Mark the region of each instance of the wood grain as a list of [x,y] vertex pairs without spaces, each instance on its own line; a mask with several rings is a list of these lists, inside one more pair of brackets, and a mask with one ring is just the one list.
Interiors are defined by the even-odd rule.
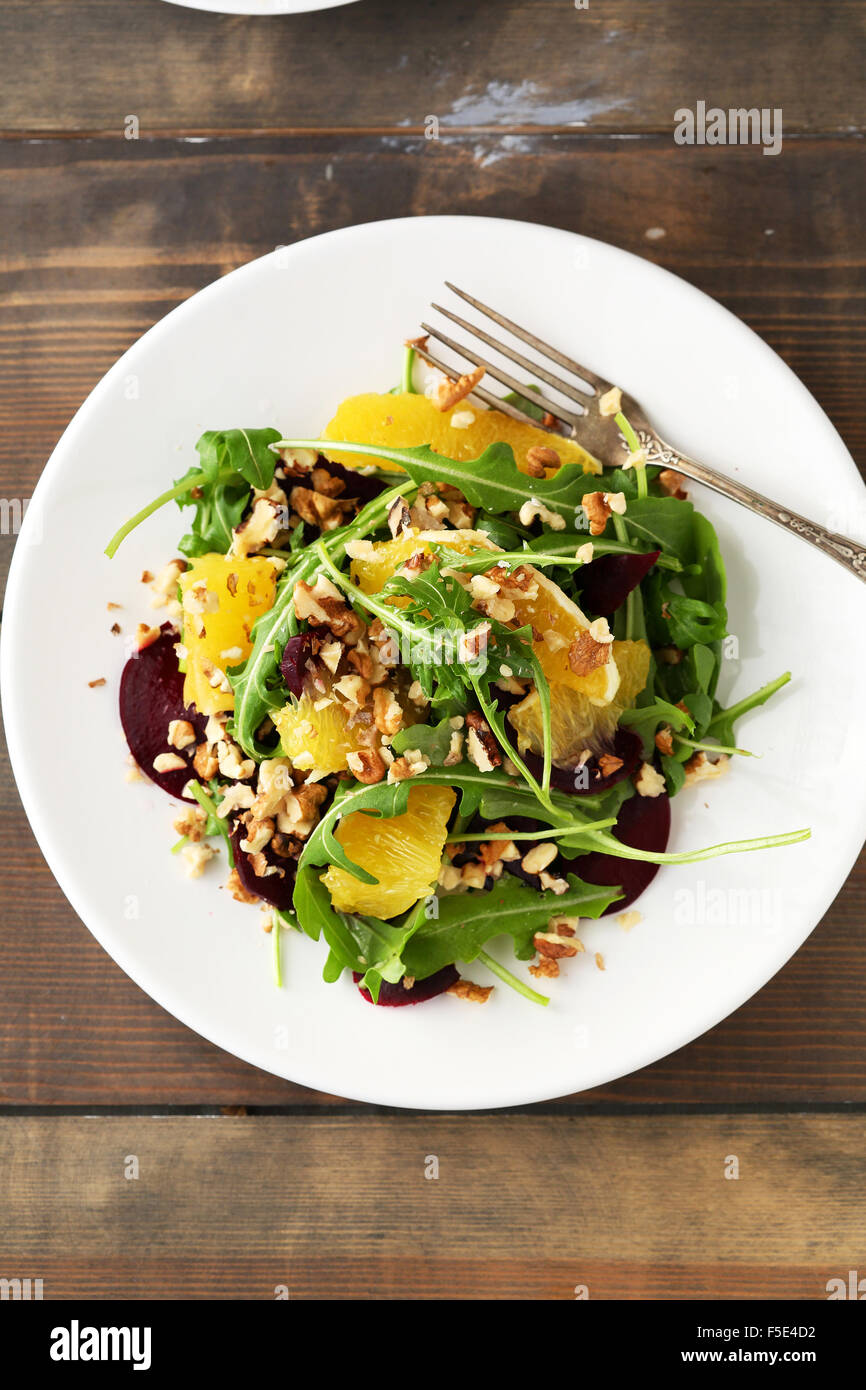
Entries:
[[715,6],[700,0],[605,0],[578,12],[570,0],[412,0],[365,0],[341,10],[266,20],[192,12],[153,0],[1,0],[0,41],[5,57],[0,127],[8,131],[120,131],[126,114],[136,113],[146,133],[318,129],[420,128],[431,113],[452,129],[572,127],[600,131],[671,130],[675,109],[704,98],[709,105],[782,108],[787,132],[834,131],[866,127],[866,96],[862,81],[866,50],[866,17],[859,0],[730,0]]
[[[43,1279],[45,1298],[271,1298],[282,1284],[293,1298],[422,1298],[573,1299],[580,1284],[592,1299],[743,1297],[825,1299],[827,1281],[858,1267],[866,1237],[862,1195],[866,1117],[818,1116],[396,1118],[392,1117],[207,1119],[73,1118],[0,1120],[0,1162],[5,1179],[0,1274]],[[723,1176],[734,1157],[740,1178]],[[124,1177],[134,1156],[139,1178]],[[433,1157],[439,1178],[424,1178]]]
[[[751,150],[678,150],[667,138],[634,142],[546,134],[522,137],[518,145],[451,136],[435,143],[413,137],[331,136],[219,140],[195,146],[175,141],[57,141],[0,145],[0,178],[6,211],[0,282],[5,311],[0,329],[0,496],[27,496],[66,421],[111,363],[150,324],[205,283],[274,245],[354,221],[442,210],[524,217],[588,232],[669,266],[732,308],[783,354],[830,413],[860,461],[866,465],[866,425],[860,401],[864,346],[861,144],[843,139],[796,142],[774,161]],[[330,1101],[232,1060],[178,1025],[124,978],[73,916],[45,866],[21,816],[7,765],[2,768],[3,924],[0,942],[0,1100],[8,1104],[326,1104]],[[580,1103],[866,1101],[864,970],[865,861],[810,942],[759,996],[706,1038],[640,1074],[579,1098]],[[652,350],[652,324],[637,314],[635,326]],[[0,537],[0,562],[8,563],[12,537]],[[662,225],[667,235],[648,242],[645,230]]]

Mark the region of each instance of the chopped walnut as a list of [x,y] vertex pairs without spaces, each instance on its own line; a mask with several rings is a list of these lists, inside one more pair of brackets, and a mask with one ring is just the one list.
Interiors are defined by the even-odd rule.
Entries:
[[665,792],[665,779],[655,768],[651,763],[644,762],[635,781],[636,790],[640,796],[653,798],[657,797]]
[[686,478],[674,469],[662,469],[658,476],[658,481],[663,490],[669,495],[679,499],[684,499],[688,496],[683,487]]
[[381,734],[389,738],[398,732],[403,724],[403,710],[391,691],[379,686],[373,693],[374,724]]
[[196,878],[201,876],[205,867],[216,854],[216,850],[206,842],[200,841],[185,845],[181,851],[185,861],[187,877]]
[[346,514],[352,510],[352,503],[347,500],[328,496],[318,491],[300,486],[294,486],[289,495],[289,502],[291,507],[304,522],[325,532],[331,531],[342,525]]
[[550,509],[536,498],[531,498],[523,503],[518,514],[520,524],[527,527],[532,525],[533,521],[537,518],[554,530],[564,530],[566,525],[564,517]]
[[568,660],[571,669],[577,676],[587,676],[594,670],[610,661],[612,648],[609,641],[599,643],[588,630],[583,630],[569,647]]
[[466,979],[461,978],[449,987],[447,992],[457,997],[468,1001],[482,1004],[486,1002],[495,986],[482,986]]
[[348,644],[355,644],[363,634],[364,623],[346,602],[339,590],[323,576],[319,576],[312,587],[302,580],[297,583],[292,594],[296,615],[299,620],[306,620],[313,626],[326,626],[333,635]]
[[533,939],[535,948],[539,955],[552,959],[573,958],[583,951],[583,947],[576,938],[554,932],[536,932]]
[[672,756],[673,752],[673,744],[672,731],[669,726],[664,726],[655,733],[655,746],[659,751],[667,756]]
[[557,978],[560,973],[558,962],[555,958],[542,955],[536,964],[529,965],[529,973],[538,978]]
[[378,783],[386,776],[386,765],[379,751],[370,747],[353,752],[349,752],[346,759],[348,768],[359,782],[367,784]]
[[607,503],[606,494],[599,492],[592,492],[585,495],[581,503],[582,508],[589,522],[590,535],[599,536],[604,532],[608,518],[613,512]]
[[444,411],[454,406],[469,395],[479,383],[485,374],[485,369],[477,366],[473,371],[462,375],[455,381],[447,377],[436,385],[432,395],[432,402],[438,410]]
[[193,761],[193,767],[200,780],[207,781],[215,777],[219,769],[219,762],[215,753],[205,741],[197,746]]
[[616,921],[622,930],[627,932],[631,930],[643,920],[642,914],[636,910],[632,910],[620,914],[616,917]]
[[248,783],[236,782],[227,788],[217,808],[218,815],[224,818],[233,812],[240,810],[248,810],[253,806],[255,798],[254,790]]
[[544,477],[548,468],[558,469],[562,461],[560,456],[554,448],[540,446],[533,446],[526,453],[527,470],[531,476]]
[[697,782],[721,776],[728,770],[729,760],[728,755],[722,754],[715,763],[709,759],[704,752],[696,752],[684,765],[686,785],[691,785]]
[[187,837],[191,842],[199,842],[203,837],[207,821],[207,815],[200,806],[196,804],[185,808],[183,812],[173,821],[173,827],[179,835]]
[[613,386],[599,398],[598,403],[599,414],[603,416],[614,416],[622,410],[622,395],[621,388]]
[[244,558],[272,543],[283,528],[283,516],[279,504],[265,497],[261,497],[255,503],[251,514],[233,530],[231,546],[228,553],[231,557]]
[[524,856],[521,862],[521,866],[526,873],[533,875],[540,874],[543,870],[547,869],[556,858],[559,852],[556,844],[549,842],[541,842],[532,846]]
[[611,754],[602,754],[598,760],[598,765],[603,778],[609,777],[623,766],[623,760]]
[[237,869],[235,867],[231,872],[225,885],[225,887],[237,901],[246,904],[256,904],[260,902],[258,896],[247,891],[240,879]]
[[389,508],[387,515],[387,521],[392,537],[396,538],[401,532],[412,530],[412,524],[410,510],[405,498],[397,497]]
[[192,724],[185,720],[170,720],[168,734],[168,744],[177,749],[181,749],[195,742],[196,734]]
[[482,654],[486,649],[489,637],[492,631],[490,623],[485,622],[462,634],[458,643],[458,660],[462,663],[472,662]]
[[502,755],[487,720],[480,713],[471,712],[466,715],[467,737],[467,753],[469,758],[481,772],[488,772],[501,765]]
[[139,623],[136,628],[135,639],[137,649],[142,650],[155,642],[160,636],[160,628],[143,623]]
[[177,770],[186,769],[187,765],[186,761],[176,753],[161,753],[153,761],[153,768],[158,773],[165,773]]

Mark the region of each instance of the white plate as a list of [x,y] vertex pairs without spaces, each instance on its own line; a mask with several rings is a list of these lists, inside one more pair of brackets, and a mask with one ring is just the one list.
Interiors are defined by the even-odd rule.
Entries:
[[302,13],[332,8],[356,2],[356,0],[168,0],[168,2],[190,8],[220,13],[258,15],[269,15]]
[[[108,633],[113,615],[130,631],[149,611],[137,577],[174,554],[185,519],[166,508],[129,537],[112,562],[101,551],[118,524],[188,468],[201,430],[271,424],[296,438],[318,433],[345,394],[389,388],[399,376],[401,345],[451,278],[632,390],[682,448],[806,512],[863,534],[864,491],[851,459],[818,405],[775,354],[735,318],[683,281],[620,250],[561,231],[498,220],[444,217],[386,222],[341,230],[280,250],[218,281],[168,315],[114,365],[77,414],[43,472],[16,548],[6,602],[1,676],[10,748],[22,798],[45,856],[73,907],[121,967],[161,1004],[198,1032],[249,1062],[310,1087],[372,1102],[431,1108],[489,1107],[536,1101],[602,1084],[681,1047],[738,1007],[778,970],[818,922],[850,871],[866,825],[865,728],[849,693],[866,688],[862,586],[812,549],[709,492],[696,499],[718,527],[728,564],[730,623],[740,654],[726,663],[719,694],[737,698],[791,667],[792,685],[740,725],[741,740],[763,757],[739,761],[729,777],[682,793],[674,803],[671,848],[680,849],[811,825],[814,838],[796,847],[661,870],[638,906],[645,919],[627,935],[609,917],[581,931],[588,953],[567,965],[545,1011],[499,986],[483,1008],[446,997],[413,1008],[373,1010],[348,981],[321,983],[324,948],[294,934],[284,940],[285,989],[276,990],[258,914],[220,891],[221,872],[191,883],[169,851],[173,805],[155,786],[124,783],[124,747],[116,709],[124,640]],[[120,616],[106,613],[108,599],[125,605]]]

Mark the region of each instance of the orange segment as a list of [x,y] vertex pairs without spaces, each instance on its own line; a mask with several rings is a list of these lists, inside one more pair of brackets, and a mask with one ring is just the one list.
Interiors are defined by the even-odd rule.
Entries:
[[277,572],[267,558],[231,559],[219,554],[207,554],[195,559],[179,579],[184,611],[183,644],[187,650],[184,699],[204,714],[234,709],[233,691],[223,689],[225,671],[246,660],[252,646],[250,634],[254,622],[273,605]]
[[[614,641],[613,656],[620,678],[615,698],[606,705],[600,706],[572,687],[551,683],[551,725],[553,762],[567,767],[575,762],[586,747],[598,753],[613,734],[623,709],[631,705],[644,688],[649,674],[650,654],[648,646],[643,641]],[[509,719],[518,733],[518,747],[541,754],[544,748],[540,700],[535,690],[509,712]]]
[[351,860],[376,877],[378,884],[364,884],[340,867],[331,865],[323,877],[335,910],[370,915],[387,920],[409,909],[418,899],[431,892],[437,881],[447,829],[447,821],[457,796],[450,788],[435,786],[418,786],[410,788],[407,811],[392,818],[377,817],[363,812],[351,813],[339,822],[335,835]]
[[[514,420],[497,410],[485,410],[463,401],[450,410],[439,411],[425,395],[407,393],[378,395],[370,393],[351,397],[343,402],[323,432],[324,440],[340,440],[399,448],[428,445],[442,455],[456,461],[476,460],[491,443],[502,442],[512,445],[518,468],[527,473],[526,454],[531,447],[555,448],[562,463],[576,463],[587,473],[602,473],[601,464],[575,442]],[[373,462],[372,457],[326,448],[322,449],[328,458],[356,468],[367,467]],[[469,413],[473,418],[466,428],[459,428],[452,423],[455,415],[461,422]],[[397,470],[399,466],[389,461],[387,468]]]
[[347,708],[343,703],[329,694],[312,697],[305,693],[300,700],[293,700],[271,717],[279,733],[283,752],[299,770],[313,770],[328,774],[347,770],[347,754],[360,748],[361,725],[354,729],[349,725]]
[[[533,642],[533,649],[548,680],[579,692],[595,704],[606,705],[616,694],[620,678],[615,658],[585,676],[575,675],[568,662],[568,649],[580,631],[589,628],[589,622],[577,605],[552,581],[539,570],[528,565],[535,585],[524,594],[509,590],[515,611],[512,626],[519,627],[529,624],[538,635]],[[432,543],[446,544],[465,555],[480,549],[498,550],[482,531],[446,530],[405,533],[390,541],[373,543],[369,554],[352,560],[352,575],[365,593],[378,593],[386,581],[411,554],[419,550],[430,551]],[[400,607],[402,600],[393,598],[389,601]]]

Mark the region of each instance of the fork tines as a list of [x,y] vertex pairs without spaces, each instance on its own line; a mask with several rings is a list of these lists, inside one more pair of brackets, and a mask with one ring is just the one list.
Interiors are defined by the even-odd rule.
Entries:
[[[460,343],[426,321],[422,326],[425,333],[478,367],[483,367],[486,374],[520,396],[535,401],[551,415],[574,430],[597,393],[606,388],[606,383],[536,336],[447,281],[450,290],[511,334],[588,384],[589,391],[581,389],[480,328],[440,305],[432,304],[433,309],[496,352],[557,391],[577,407],[576,412],[564,407],[541,392],[530,389],[526,381],[521,381],[471,348]],[[515,405],[481,387],[476,387],[472,394],[491,406],[522,422],[537,425],[537,421]],[[426,348],[418,353],[433,366],[451,376],[455,370]]]

